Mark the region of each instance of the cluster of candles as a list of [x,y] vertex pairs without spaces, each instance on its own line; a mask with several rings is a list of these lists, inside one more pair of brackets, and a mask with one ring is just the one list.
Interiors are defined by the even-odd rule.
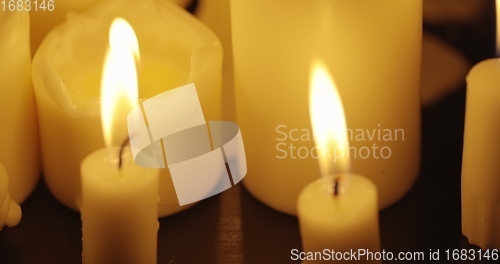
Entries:
[[[46,22],[32,23],[30,36],[29,12],[11,12],[0,9],[0,53],[1,110],[10,114],[2,116],[2,123],[10,125],[2,131],[0,157],[10,175],[9,196],[5,171],[0,167],[0,227],[16,225],[20,218],[19,206],[9,198],[21,203],[34,188],[39,172],[37,130],[39,134],[45,182],[56,198],[68,207],[81,211],[83,227],[83,258],[86,263],[156,263],[157,219],[189,208],[179,206],[168,170],[147,169],[137,166],[126,149],[123,154],[121,144],[127,137],[126,115],[140,100],[188,83],[195,83],[206,118],[215,120],[234,112],[232,100],[225,95],[235,86],[238,119],[246,145],[249,173],[244,183],[249,192],[262,202],[279,211],[298,216],[304,251],[367,249],[376,252],[380,250],[378,212],[402,198],[416,181],[420,163],[420,106],[419,87],[422,29],[422,0],[392,0],[364,1],[362,6],[354,1],[202,0],[200,17],[219,35],[220,39],[204,24],[175,4],[159,0],[108,0],[98,4],[88,0],[79,5],[66,1],[56,2],[57,15]],[[498,161],[500,157],[498,111],[499,60],[493,59],[478,64],[469,72],[462,176],[463,232],[471,242],[484,248],[500,248],[500,226]],[[299,131],[312,131],[312,140],[303,140],[304,147],[315,150],[319,158],[277,159],[275,134],[279,126],[291,127]],[[373,133],[369,144],[383,144],[392,154],[385,158],[373,156],[353,159],[349,150],[366,148],[366,139],[349,140],[348,128]],[[379,136],[397,129],[405,132],[401,138]],[[31,17],[35,21],[52,14],[39,12]],[[80,13],[72,13],[62,22],[67,12],[85,10]],[[30,39],[34,57],[30,56]]]

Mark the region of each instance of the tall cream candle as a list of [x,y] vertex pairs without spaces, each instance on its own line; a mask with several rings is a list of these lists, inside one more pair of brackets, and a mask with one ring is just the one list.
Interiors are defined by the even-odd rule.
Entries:
[[380,194],[379,207],[385,208],[398,200],[410,189],[418,174],[420,163],[420,116],[419,87],[421,48],[422,0],[385,0],[375,1],[313,0],[309,1],[261,0],[231,0],[232,33],[234,56],[234,71],[238,120],[246,142],[253,142],[246,149],[250,173],[243,183],[256,198],[275,209],[290,214],[296,214],[296,201],[300,190],[318,174],[307,108],[308,69],[313,54],[321,54],[336,80],[344,103],[351,144],[350,154],[353,173],[365,175],[377,185]]
[[0,130],[0,159],[4,164],[10,176],[10,195],[18,202],[24,201],[34,188],[40,176],[40,168],[36,111],[30,74],[31,57],[29,47],[29,34],[30,30],[29,21],[29,16],[28,12],[7,11],[0,7],[0,114],[0,122],[3,126]]
[[[103,147],[98,101],[102,61],[107,45],[107,33],[111,20],[118,15],[127,19],[136,32],[141,50],[141,62],[139,68],[139,94],[141,98],[148,98],[188,83],[195,83],[206,120],[221,120],[221,78],[222,50],[219,40],[208,28],[187,12],[169,1],[153,0],[123,0],[121,1],[107,1],[83,14],[69,17],[67,21],[52,31],[44,41],[35,55],[33,63],[33,79],[39,117],[45,181],[49,188],[58,200],[76,210],[80,193],[79,167],[82,160],[90,153]],[[164,168],[161,172],[161,191],[160,216],[166,216],[188,207],[179,207],[174,188],[168,170]]]
[[462,166],[462,232],[468,238],[470,243],[477,245],[484,249],[493,248],[500,249],[500,194],[499,190],[500,182],[499,172],[500,168],[500,89],[500,59],[490,59],[481,62],[472,68],[467,77],[467,95]]
[[[500,84],[500,59],[496,58],[483,61],[475,65],[467,75],[467,94],[464,133],[462,169],[462,232],[468,239],[471,244],[479,245],[482,249],[494,248],[500,250],[500,194],[498,190],[500,179],[498,172],[500,168],[498,161],[500,157],[500,140],[498,136],[500,132],[500,92],[498,88]],[[500,0],[496,0],[497,21],[496,22],[497,34],[496,38],[497,54],[500,54]]]

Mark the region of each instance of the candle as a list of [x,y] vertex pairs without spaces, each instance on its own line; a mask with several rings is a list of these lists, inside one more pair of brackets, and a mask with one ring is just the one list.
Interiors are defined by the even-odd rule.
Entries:
[[104,66],[101,97],[102,111],[103,132],[107,148],[95,151],[85,158],[81,164],[82,198],[81,218],[82,222],[83,262],[87,264],[110,263],[156,263],[157,235],[158,227],[159,177],[159,170],[142,168],[135,164],[129,148],[125,149],[122,154],[123,147],[112,147],[116,142],[115,138],[123,140],[122,136],[127,134],[126,120],[128,112],[138,103],[137,88],[137,81],[134,57],[138,55],[138,45],[133,30],[125,20],[118,18],[113,21],[110,31],[110,48],[107,54]]
[[122,158],[122,167],[118,166],[118,159],[119,148],[97,150],[85,158],[81,165],[82,181],[82,206],[81,210],[82,226],[83,260],[85,264],[104,263],[156,263],[157,255],[157,234],[159,226],[158,220],[159,184],[159,171],[155,169],[146,169],[136,165],[128,149]]
[[[483,61],[474,66],[467,75],[467,91],[464,138],[462,169],[462,233],[468,238],[470,243],[477,245],[484,249],[491,248],[500,249],[500,194],[498,190],[500,183],[500,178],[498,174],[500,170],[500,165],[498,161],[500,157],[500,107],[500,59],[496,58]],[[499,4],[497,0],[497,17],[500,10]],[[497,38],[497,46],[500,44]]]
[[[75,210],[79,207],[77,202],[80,192],[79,166],[85,156],[96,150],[104,147],[99,114],[98,92],[101,65],[107,43],[107,30],[112,19],[117,16],[125,18],[133,27],[136,32],[141,50],[141,61],[139,69],[139,94],[141,98],[149,98],[168,90],[190,83],[195,83],[205,117],[209,120],[221,120],[221,75],[222,49],[216,36],[200,22],[184,10],[169,1],[151,0],[124,0],[122,1],[106,1],[83,14],[70,16],[66,22],[53,30],[44,41],[35,55],[33,63],[33,80],[39,116],[44,175],[48,187],[58,200]],[[160,194],[162,200],[159,208],[161,216],[172,214],[188,207],[179,207],[172,181],[167,169],[162,169],[161,173]]]
[[297,204],[299,221],[303,247],[304,252],[320,252],[324,254],[326,249],[331,254],[320,257],[306,257],[311,253],[306,253],[302,260],[308,260],[307,263],[322,263],[322,261],[345,260],[344,252],[363,250],[367,255],[360,255],[360,262],[377,263],[381,261],[369,256],[368,252],[375,253],[380,252],[380,244],[378,222],[377,193],[375,185],[368,179],[362,176],[348,173],[349,161],[344,154],[349,150],[343,108],[338,93],[324,66],[317,62],[313,66],[310,101],[312,127],[319,159],[322,178],[307,185],[300,193]]
[[222,94],[224,119],[234,121],[236,117],[234,97],[233,59],[233,53],[231,39],[231,28],[230,9],[229,4],[230,0],[200,0],[196,12],[196,16],[216,33],[221,41],[224,50],[223,63],[223,87],[222,85],[223,92]]
[[30,75],[30,69],[31,57],[29,47],[29,14],[24,12],[12,12],[4,10],[0,6],[0,113],[0,122],[2,126],[0,133],[0,159],[4,164],[10,176],[10,195],[18,202],[24,201],[33,190],[40,176],[37,124],[34,99]]
[[275,209],[290,214],[296,214],[296,203],[298,194],[303,187],[314,179],[317,162],[312,151],[314,147],[307,109],[307,97],[308,67],[312,54],[320,53],[336,78],[344,103],[350,142],[350,158],[353,172],[365,175],[377,185],[380,194],[379,207],[384,208],[394,203],[406,194],[416,180],[420,166],[420,91],[419,86],[421,51],[422,0],[390,0],[370,1],[318,0],[306,1],[232,0],[231,9],[235,88],[238,119],[245,142],[253,142],[246,148],[250,173],[243,183],[249,192],[261,201]]
[[9,182],[8,176],[4,165],[0,162],[0,231],[3,229],[4,225],[11,227],[16,226],[20,222],[22,213],[19,205],[14,201],[11,198],[8,187]]
[[344,260],[343,256],[339,258],[339,253],[356,251],[361,253],[359,260],[362,263],[381,263],[376,257],[370,257],[380,252],[380,245],[376,186],[364,176],[353,174],[336,175],[349,178],[345,191],[335,196],[327,185],[332,185],[335,179],[332,175],[308,184],[301,192],[298,199],[298,214],[303,248],[303,252],[319,252],[323,253],[326,248],[331,257],[333,250],[338,255],[333,254],[337,261]]
[[[27,5],[24,10],[30,11],[31,30],[30,34],[31,44],[31,50],[33,55],[49,31],[59,24],[63,23],[68,13],[74,13],[72,12],[80,13],[90,8],[94,5],[103,1],[101,0],[35,0],[30,0],[22,2],[29,2],[29,10]],[[170,0],[184,7],[186,7],[190,0]],[[14,4],[17,6],[17,0]]]

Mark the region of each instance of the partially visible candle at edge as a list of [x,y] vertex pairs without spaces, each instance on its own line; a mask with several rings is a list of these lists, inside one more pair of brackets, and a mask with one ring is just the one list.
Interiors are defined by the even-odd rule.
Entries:
[[[467,75],[467,90],[463,148],[461,185],[462,197],[462,234],[468,238],[470,244],[479,245],[482,249],[495,248],[500,250],[500,194],[499,190],[500,182],[499,172],[500,168],[500,136],[500,59],[496,58],[483,61],[475,65]],[[497,55],[500,54],[500,0],[496,0],[496,23],[497,33],[496,37]]]
[[500,249],[500,179],[499,175],[500,169],[500,73],[500,59],[489,59],[479,63],[472,68],[467,77],[467,91],[464,138],[462,169],[462,232],[468,239],[471,244],[477,245],[484,249],[493,248]]
[[11,12],[3,9],[0,3],[0,114],[0,122],[3,126],[0,130],[0,161],[4,164],[9,176],[9,187],[10,195],[18,202],[23,202],[35,188],[41,174],[36,108],[32,85],[30,68],[31,62],[29,33],[30,29],[29,23],[30,19],[28,12]]

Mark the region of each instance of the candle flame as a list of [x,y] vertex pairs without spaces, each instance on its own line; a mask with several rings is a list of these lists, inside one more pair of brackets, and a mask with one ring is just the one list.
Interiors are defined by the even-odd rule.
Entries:
[[104,63],[103,72],[101,83],[101,114],[104,140],[107,147],[120,145],[128,136],[126,121],[128,113],[134,106],[138,104],[138,80],[136,68],[136,60],[139,60],[139,47],[137,39],[133,29],[126,20],[117,17],[111,24],[109,36],[109,46]]
[[500,57],[500,0],[496,0],[495,4],[496,6],[496,53],[497,57]]
[[326,176],[348,171],[349,167],[348,155],[349,147],[346,122],[342,103],[338,92],[335,85],[326,68],[320,61],[312,63],[309,100],[310,114],[314,139],[318,153],[321,175]]

